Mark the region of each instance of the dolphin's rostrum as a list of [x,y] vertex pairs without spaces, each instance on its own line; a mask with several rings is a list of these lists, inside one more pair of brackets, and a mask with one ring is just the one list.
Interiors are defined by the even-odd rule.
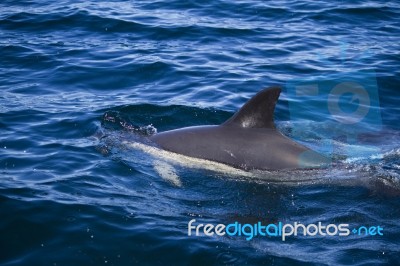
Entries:
[[158,133],[149,138],[160,147],[165,150],[192,157],[214,161],[230,165],[234,167],[246,170],[258,169],[263,170],[293,169],[302,168],[315,168],[326,166],[329,161],[326,157],[305,147],[288,138],[276,130],[273,119],[275,106],[280,94],[281,89],[277,87],[272,87],[261,91],[254,96],[238,111],[229,119],[221,125],[213,125],[189,127]]

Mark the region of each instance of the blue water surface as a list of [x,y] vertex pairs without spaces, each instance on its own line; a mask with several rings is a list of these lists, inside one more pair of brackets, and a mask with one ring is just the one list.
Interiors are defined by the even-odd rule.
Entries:
[[[2,0],[0,6],[0,265],[397,265],[400,258],[400,136],[399,132],[400,36],[400,4],[396,1],[258,1],[254,0],[232,1],[58,1]],[[280,85],[283,89],[275,114],[277,128],[284,134],[332,159],[332,166],[326,170],[266,172],[256,178],[166,162],[126,145],[153,133],[188,126],[222,123],[258,91],[272,85]],[[366,226],[383,226],[383,235],[315,236],[293,236],[284,241],[277,237],[257,236],[248,241],[242,236],[188,236],[188,222],[193,219],[198,223],[293,223],[349,224],[350,229]],[[368,100],[346,91],[337,98],[332,98],[332,88],[347,82],[360,85],[368,95]],[[369,111],[359,119],[346,124],[346,114],[357,114],[365,109]],[[336,100],[343,109],[333,109]]]

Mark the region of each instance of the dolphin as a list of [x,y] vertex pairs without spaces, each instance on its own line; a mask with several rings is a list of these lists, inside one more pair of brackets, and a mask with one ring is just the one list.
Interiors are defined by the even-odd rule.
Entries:
[[309,169],[324,167],[330,164],[328,158],[290,139],[277,130],[274,123],[274,110],[281,91],[280,87],[270,87],[259,92],[249,100],[229,119],[220,125],[210,125],[187,127],[154,134],[150,138],[159,148],[182,155],[222,163],[245,171],[256,170]]

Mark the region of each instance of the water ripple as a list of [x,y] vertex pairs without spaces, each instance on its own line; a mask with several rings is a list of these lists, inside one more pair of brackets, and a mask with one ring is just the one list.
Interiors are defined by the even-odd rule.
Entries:
[[[0,227],[2,232],[0,264],[10,265],[167,264],[260,264],[293,265],[384,264],[393,265],[398,263],[400,169],[399,157],[399,117],[400,47],[399,20],[400,6],[397,2],[371,1],[348,3],[295,0],[267,2],[253,0],[233,1],[89,1],[74,2],[69,0],[55,1],[5,0],[0,3],[0,177]],[[267,173],[254,179],[176,165],[155,164],[154,158],[124,145],[124,141],[141,141],[150,134],[187,126],[222,123],[260,89],[277,84],[284,88],[276,108],[276,124],[282,133],[322,153],[332,154],[334,167],[324,171],[300,171]],[[370,107],[371,112],[380,113],[381,125],[364,121],[352,127],[342,127],[326,116],[322,109],[329,103],[323,93],[306,99],[292,96],[288,84],[299,81],[331,82],[335,77],[360,79],[369,72],[377,86],[379,105]],[[379,225],[384,227],[384,236],[313,237],[297,236],[283,242],[278,238],[258,236],[250,241],[237,237],[188,237],[187,224],[192,218],[201,223],[261,222],[348,223],[353,227]],[[179,180],[179,187],[162,179],[160,167],[172,171]],[[290,102],[305,108],[297,113],[314,119],[293,119]],[[363,130],[352,144],[345,139],[356,130]]]

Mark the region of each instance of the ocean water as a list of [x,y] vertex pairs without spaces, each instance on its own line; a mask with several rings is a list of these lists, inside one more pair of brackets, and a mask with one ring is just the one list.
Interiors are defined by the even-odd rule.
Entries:
[[[400,4],[395,1],[229,1],[56,1],[2,0],[0,7],[0,265],[400,265],[400,136],[399,132],[400,72]],[[156,132],[189,126],[222,123],[258,91],[272,85],[280,85],[283,90],[274,115],[277,127],[283,134],[333,159],[332,166],[326,169],[265,172],[252,176],[229,169],[216,170],[190,164],[183,160],[171,161],[171,153],[160,159],[157,152],[150,154],[132,146]],[[195,224],[280,224],[348,224],[349,230],[365,227],[383,228],[382,234],[351,233],[347,236],[293,235],[283,240],[278,236],[255,236],[250,241],[244,236],[188,235],[188,222],[194,218]],[[365,96],[355,93],[361,89]]]

